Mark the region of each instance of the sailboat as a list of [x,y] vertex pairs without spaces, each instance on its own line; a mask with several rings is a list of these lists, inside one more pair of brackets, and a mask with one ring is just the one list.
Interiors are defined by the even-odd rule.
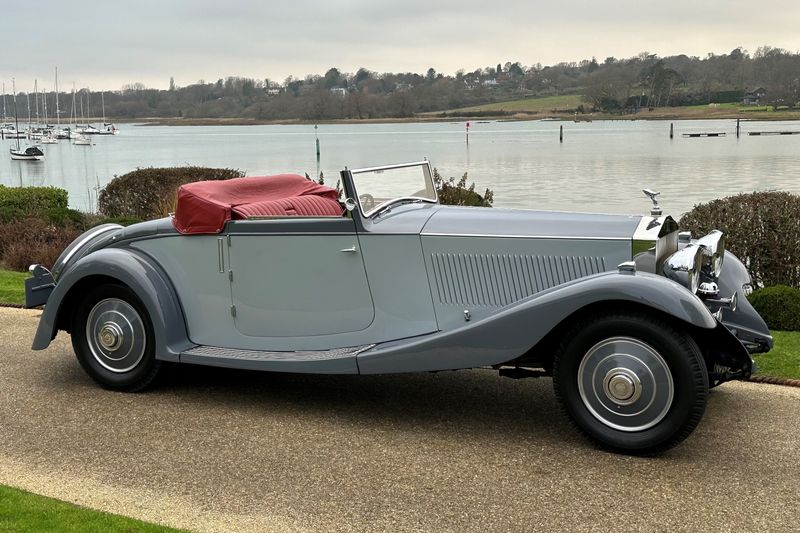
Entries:
[[[44,154],[40,148],[36,146],[29,146],[23,150],[20,146],[19,137],[17,137],[16,149],[10,148],[11,160],[32,161],[44,160]],[[15,83],[12,77],[12,89],[14,93],[15,130],[19,132],[18,123],[18,114],[17,109]]]
[[55,92],[56,112],[57,124],[56,129],[54,134],[56,139],[70,139],[70,133],[69,128],[65,129],[61,129],[60,118],[61,111],[59,105],[58,71],[56,66],[55,69]]
[[43,127],[44,134],[40,141],[43,144],[57,144],[58,141],[54,133],[53,127],[48,124],[47,109],[47,101],[46,94],[43,87],[41,94],[43,103],[44,125],[44,129]]
[[0,139],[13,139],[24,138],[24,133],[20,133],[13,124],[9,123],[7,114],[6,101],[5,85],[3,82],[2,87],[3,117],[3,121],[0,125]]
[[[84,146],[91,146],[91,141],[83,133],[86,128],[77,128],[77,121],[75,101],[75,88],[73,82],[73,91],[72,114],[76,124],[74,128],[70,130],[70,137],[73,145]],[[88,106],[88,100],[87,102],[87,108]],[[87,124],[88,126],[88,119]]]

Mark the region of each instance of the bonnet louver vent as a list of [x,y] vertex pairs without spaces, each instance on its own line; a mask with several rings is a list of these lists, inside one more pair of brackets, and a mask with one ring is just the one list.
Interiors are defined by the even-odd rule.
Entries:
[[502,307],[541,291],[575,279],[605,271],[605,260],[601,257],[463,254],[436,253],[431,256],[439,301],[444,304]]

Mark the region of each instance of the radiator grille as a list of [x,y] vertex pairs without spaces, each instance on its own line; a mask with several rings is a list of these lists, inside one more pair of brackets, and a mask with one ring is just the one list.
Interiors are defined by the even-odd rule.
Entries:
[[504,306],[546,289],[578,278],[606,271],[604,257],[473,254],[434,253],[431,257],[440,303],[445,304],[499,307]]

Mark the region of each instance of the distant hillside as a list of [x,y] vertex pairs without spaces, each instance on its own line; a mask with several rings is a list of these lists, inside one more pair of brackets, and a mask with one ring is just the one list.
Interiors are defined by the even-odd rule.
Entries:
[[[316,120],[399,118],[456,110],[475,113],[564,112],[619,114],[676,107],[705,106],[712,103],[759,106],[794,109],[800,101],[800,54],[772,47],[761,47],[752,54],[740,48],[721,55],[710,54],[703,58],[680,55],[661,58],[645,52],[627,59],[607,58],[599,62],[596,58],[547,66],[507,62],[449,76],[429,69],[424,73],[379,73],[363,68],[349,74],[332,67],[323,75],[309,75],[302,79],[290,77],[282,81],[233,77],[179,87],[171,82],[168,90],[149,89],[141,84],[132,84],[104,95],[106,117],[117,120],[156,117],[177,119]],[[83,90],[78,93],[77,115],[87,107],[93,116],[100,116],[101,95]],[[70,115],[71,95],[61,94],[61,107],[65,118]],[[48,109],[54,109],[54,94],[50,92]]]

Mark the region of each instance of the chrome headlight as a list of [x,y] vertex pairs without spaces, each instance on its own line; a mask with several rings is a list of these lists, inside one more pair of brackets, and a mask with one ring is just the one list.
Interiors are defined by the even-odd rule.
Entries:
[[685,286],[693,293],[697,292],[700,282],[700,278],[704,255],[704,248],[693,243],[688,245],[682,249],[669,256],[664,263],[662,270],[665,276]]
[[720,276],[723,264],[725,252],[725,238],[723,233],[718,230],[714,230],[696,241],[696,244],[702,247],[704,251],[704,255],[708,258],[709,264],[709,274],[715,278]]

